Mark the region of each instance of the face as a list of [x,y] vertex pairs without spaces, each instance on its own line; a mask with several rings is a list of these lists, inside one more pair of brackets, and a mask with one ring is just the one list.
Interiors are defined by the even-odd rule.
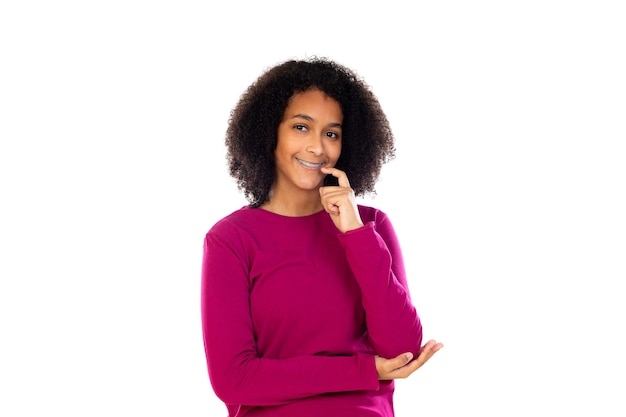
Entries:
[[283,119],[278,128],[277,145],[275,150],[276,170],[276,180],[275,187],[281,187],[289,191],[306,190],[315,190],[322,184],[325,174],[320,171],[321,167],[334,167],[341,153],[343,115],[339,103],[322,92],[315,89],[293,95],[285,110]]

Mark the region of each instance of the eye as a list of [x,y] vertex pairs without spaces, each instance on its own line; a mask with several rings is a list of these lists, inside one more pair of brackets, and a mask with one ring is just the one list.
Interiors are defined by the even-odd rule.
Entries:
[[301,124],[296,124],[298,125],[294,125],[294,129],[301,131],[303,131],[303,132],[308,130],[306,126]]
[[337,133],[330,131],[328,132],[326,132],[326,136],[334,139],[339,139],[339,135]]

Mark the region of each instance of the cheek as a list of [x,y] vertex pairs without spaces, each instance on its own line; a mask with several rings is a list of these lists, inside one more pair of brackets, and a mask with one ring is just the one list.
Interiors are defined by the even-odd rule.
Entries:
[[337,160],[340,157],[342,148],[341,142],[336,142],[338,143],[333,143],[330,150],[329,149],[329,154],[331,155],[333,159]]

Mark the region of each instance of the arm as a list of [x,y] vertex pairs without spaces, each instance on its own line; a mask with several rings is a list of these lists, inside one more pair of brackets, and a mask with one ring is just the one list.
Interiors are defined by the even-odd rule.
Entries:
[[278,405],[300,398],[331,392],[379,389],[374,356],[362,354],[351,356],[306,356],[283,359],[260,358],[256,349],[254,332],[249,303],[249,262],[240,232],[230,229],[225,232],[222,228],[221,233],[214,231],[208,233],[204,243],[201,296],[203,336],[210,379],[216,395],[226,403],[250,405]]
[[412,352],[414,357],[418,356],[422,341],[422,328],[420,319],[411,301],[399,242],[389,219],[379,211],[377,222],[370,222],[361,227],[339,235],[340,240],[345,249],[348,261],[362,292],[363,305],[365,310],[369,338],[376,352],[382,357],[391,358],[405,352]]

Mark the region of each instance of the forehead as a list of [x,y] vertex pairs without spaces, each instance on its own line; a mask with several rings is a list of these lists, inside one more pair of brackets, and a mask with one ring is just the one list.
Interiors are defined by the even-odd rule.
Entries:
[[333,118],[342,119],[343,117],[341,107],[337,101],[323,92],[317,89],[311,89],[306,91],[294,93],[290,99],[285,110],[285,116],[291,116],[296,113],[300,113],[312,115],[316,114],[320,116],[325,116]]

